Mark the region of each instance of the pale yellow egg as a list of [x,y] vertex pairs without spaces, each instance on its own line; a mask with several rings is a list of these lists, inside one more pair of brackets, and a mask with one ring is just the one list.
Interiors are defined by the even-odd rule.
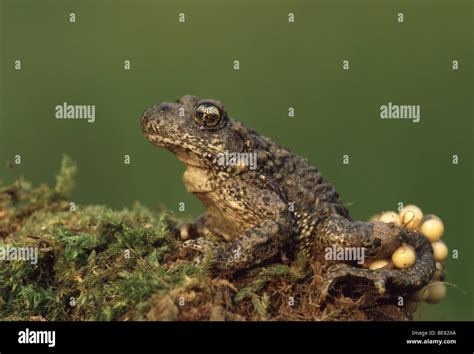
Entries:
[[444,268],[441,262],[436,262],[436,269],[433,275],[433,279],[436,280],[444,280]]
[[416,258],[416,253],[412,246],[405,244],[403,244],[403,245],[396,249],[391,258],[393,263],[397,268],[404,269],[409,267],[415,264]]
[[442,241],[436,241],[431,243],[432,246],[434,257],[437,262],[442,262],[446,260],[448,256],[448,248],[444,242]]
[[374,270],[379,269],[385,267],[389,265],[389,260],[383,259],[378,259],[380,260],[375,260],[370,263],[368,267],[370,270]]
[[442,220],[437,217],[433,215],[428,215],[423,218],[422,223],[420,227],[420,231],[432,242],[437,241],[440,239],[444,232],[444,226]]
[[445,284],[440,282],[434,282],[428,286],[429,292],[429,294],[426,300],[426,302],[433,304],[440,302],[446,295],[447,290]]
[[379,215],[378,221],[380,221],[386,223],[393,223],[397,225],[400,225],[400,218],[398,214],[392,211],[386,211]]
[[411,296],[410,296],[412,300],[419,302],[426,300],[429,295],[429,289],[426,287],[423,288],[411,294]]
[[416,230],[420,226],[423,216],[423,214],[420,208],[414,205],[407,205],[401,210],[399,214],[400,216],[401,225],[405,226],[407,229],[412,230]]

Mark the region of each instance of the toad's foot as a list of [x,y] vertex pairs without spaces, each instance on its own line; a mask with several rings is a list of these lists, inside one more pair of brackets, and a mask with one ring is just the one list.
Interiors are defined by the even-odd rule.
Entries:
[[180,226],[176,231],[179,236],[183,241],[200,237],[204,237],[210,233],[209,226],[209,219],[207,214],[203,214],[193,223],[186,223]]
[[183,242],[179,247],[179,257],[191,260],[194,265],[199,265],[203,264],[207,260],[211,260],[215,258],[218,252],[219,246],[218,244],[209,240],[202,238],[197,238],[199,239],[190,240]]
[[415,248],[417,255],[417,259],[415,263],[412,267],[405,269],[385,269],[371,270],[363,268],[357,268],[343,263],[333,265],[327,270],[323,286],[321,290],[321,298],[325,298],[336,283],[349,278],[358,278],[372,283],[380,294],[384,294],[387,288],[404,292],[415,290],[425,286],[430,280],[435,269],[435,263],[430,243],[423,235],[418,232],[412,232],[403,237],[403,241],[409,244]]

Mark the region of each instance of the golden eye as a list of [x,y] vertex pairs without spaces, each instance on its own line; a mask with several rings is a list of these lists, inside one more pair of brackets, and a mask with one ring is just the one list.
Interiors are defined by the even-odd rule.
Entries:
[[224,115],[220,108],[210,102],[204,102],[197,105],[194,110],[193,115],[194,120],[201,128],[215,129],[219,128],[222,121],[224,117]]

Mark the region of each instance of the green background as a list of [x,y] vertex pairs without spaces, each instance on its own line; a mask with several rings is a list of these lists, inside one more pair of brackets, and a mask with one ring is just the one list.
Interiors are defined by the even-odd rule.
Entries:
[[[0,178],[5,182],[13,182],[16,173],[4,166],[19,153],[23,158],[16,171],[34,183],[53,182],[64,152],[78,162],[79,170],[74,200],[84,204],[104,204],[117,208],[130,206],[137,200],[150,207],[161,204],[178,213],[178,202],[185,201],[187,215],[198,215],[203,209],[181,184],[183,166],[168,152],[155,148],[142,137],[139,122],[140,114],[152,104],[174,100],[187,93],[201,97],[219,99],[227,106],[229,114],[310,160],[336,187],[350,208],[353,217],[364,220],[380,210],[396,210],[398,202],[418,204],[426,213],[435,213],[443,219],[446,229],[444,239],[450,248],[459,250],[459,259],[447,260],[448,280],[464,290],[449,286],[447,298],[439,305],[423,305],[414,318],[448,320],[473,320],[473,152],[473,1],[467,1],[150,1],[1,1],[1,61]],[[389,103],[421,105],[421,123],[415,124],[408,120],[380,120],[379,106]],[[54,107],[65,102],[72,104],[96,104],[96,122],[54,119]],[[16,58],[22,61],[22,71],[13,70]],[[342,71],[342,62],[350,59],[350,71]],[[295,107],[296,117],[288,118],[288,107]],[[177,22],[180,11],[186,14],[186,23]],[[123,61],[131,60],[131,70],[124,71]],[[123,164],[124,154],[131,155],[131,165]],[[350,165],[342,164],[343,154],[350,155]],[[451,70],[454,59],[459,60],[460,70]],[[76,13],[76,23],[69,23],[69,12]],[[288,23],[288,12],[295,13],[295,23]],[[404,23],[397,23],[398,12],[404,12]],[[240,70],[233,70],[233,60],[240,60]],[[459,165],[452,165],[453,154],[459,155]]]

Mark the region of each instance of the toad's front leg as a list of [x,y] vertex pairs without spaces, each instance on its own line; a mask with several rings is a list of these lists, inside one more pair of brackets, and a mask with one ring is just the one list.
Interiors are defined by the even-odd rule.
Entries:
[[223,273],[231,273],[254,266],[279,254],[291,240],[291,235],[293,222],[287,204],[273,191],[246,184],[240,187],[239,182],[234,182],[231,187],[233,192],[222,193],[228,197],[216,204],[216,208],[226,209],[227,213],[220,215],[229,215],[233,218],[215,225],[209,224],[210,231],[214,234],[224,236],[229,239],[228,235],[222,235],[223,230],[230,225],[253,224],[229,241],[213,242],[200,237],[194,240],[185,241],[180,248],[181,255],[189,256],[191,254],[193,260],[198,263],[207,257],[213,257],[215,261],[213,263],[214,267]]
[[226,273],[230,274],[256,265],[277,255],[282,251],[287,240],[285,236],[288,230],[286,226],[272,220],[267,220],[253,228],[247,230],[244,234],[230,242],[215,242],[201,238],[184,242],[179,249],[182,256],[187,256],[191,255],[192,260],[197,264],[202,263],[206,257],[211,257],[214,259],[213,266],[222,273]]
[[277,255],[281,252],[288,240],[289,233],[288,225],[268,219],[257,226],[248,230],[241,236],[229,243],[223,244],[218,250],[216,260],[216,268],[225,273],[231,273],[256,265]]

